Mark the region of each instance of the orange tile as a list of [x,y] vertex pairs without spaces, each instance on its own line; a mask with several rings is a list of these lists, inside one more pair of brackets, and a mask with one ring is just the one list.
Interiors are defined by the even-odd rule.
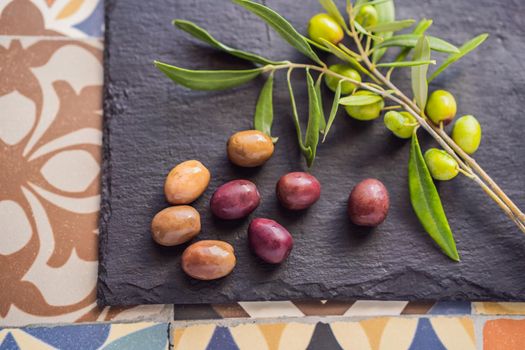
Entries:
[[498,319],[496,320],[487,321],[484,327],[483,334],[483,348],[486,350],[521,350],[525,349],[525,320]]

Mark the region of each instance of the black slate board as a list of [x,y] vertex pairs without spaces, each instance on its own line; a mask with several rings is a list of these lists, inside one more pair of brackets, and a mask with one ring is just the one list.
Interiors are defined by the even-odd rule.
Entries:
[[[321,146],[313,172],[323,185],[321,200],[307,212],[293,213],[279,208],[274,195],[274,187],[279,175],[305,168],[296,143],[284,78],[279,75],[274,97],[276,121],[274,132],[280,139],[273,157],[263,168],[248,170],[234,167],[227,161],[224,144],[231,133],[250,128],[256,98],[265,79],[258,79],[241,88],[220,92],[195,92],[175,85],[152,66],[154,59],[194,68],[247,68],[249,64],[204,46],[171,26],[172,18],[185,18],[201,24],[226,43],[277,58],[291,58],[296,61],[306,60],[251,14],[227,1],[197,0],[174,1],[106,0],[105,113],[103,184],[100,236],[100,261],[98,295],[100,304],[119,305],[154,303],[212,303],[247,300],[274,300],[306,298],[433,300],[440,299],[469,300],[525,300],[525,237],[479,189],[464,177],[438,185],[454,232],[462,261],[454,264],[440,252],[420,226],[408,202],[407,171],[408,143],[391,137],[379,120],[372,123],[360,123],[340,114],[327,143]],[[523,108],[525,85],[524,55],[525,3],[520,0],[507,0],[494,6],[493,1],[443,0],[419,1],[398,0],[398,18],[436,18],[432,32],[458,44],[482,32],[491,32],[491,37],[479,50],[441,75],[433,84],[434,88],[446,87],[457,96],[460,114],[474,113],[482,123],[484,132],[482,145],[475,157],[521,207],[525,207],[525,157]],[[179,161],[199,158],[214,174],[209,189],[195,204],[202,216],[203,231],[197,239],[221,239],[234,244],[239,263],[230,277],[214,282],[198,282],[185,276],[180,270],[180,256],[183,248],[164,248],[152,243],[149,232],[150,221],[156,212],[167,206],[162,193],[165,174]],[[253,216],[274,218],[288,228],[295,238],[295,247],[288,261],[280,267],[265,266],[250,254],[246,241],[247,220],[239,222],[223,222],[213,219],[207,207],[210,196],[218,185],[235,178],[247,178],[256,182],[262,195],[262,203]],[[387,221],[374,231],[350,225],[345,213],[346,197],[354,184],[367,177],[381,178],[391,193],[391,208]],[[308,17],[321,10],[316,1],[267,0],[267,4],[282,13],[304,33]],[[302,116],[306,113],[306,94],[301,73],[296,72],[296,94]],[[396,80],[406,91],[410,90],[408,73],[396,73]],[[421,137],[424,148],[432,144],[428,137]]]

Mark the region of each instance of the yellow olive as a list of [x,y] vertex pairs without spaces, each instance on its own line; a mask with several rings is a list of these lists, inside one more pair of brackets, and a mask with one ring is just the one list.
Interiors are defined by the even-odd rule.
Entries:
[[407,139],[411,137],[414,129],[417,125],[416,119],[409,113],[405,111],[401,112],[394,111],[390,111],[385,114],[384,119],[384,123],[387,128],[395,135],[400,138]]
[[[358,106],[345,106],[345,109],[348,115],[356,119],[364,121],[372,120],[378,118],[384,106],[384,100],[382,99],[379,101],[368,105]],[[360,90],[353,95],[376,95],[369,91],[365,90]]]
[[231,273],[236,264],[236,259],[233,247],[229,244],[225,242],[216,240],[205,240],[194,243],[186,248],[182,256],[182,268],[184,272],[195,279],[204,280],[211,280],[221,278]]
[[210,172],[202,163],[196,160],[188,160],[177,165],[170,171],[165,181],[164,190],[167,201],[173,204],[188,204],[196,200],[206,189],[210,181]]
[[424,158],[431,175],[434,179],[443,181],[452,179],[458,175],[458,163],[453,157],[443,150],[432,148],[425,152]]
[[376,8],[372,5],[364,5],[362,6],[361,6],[356,16],[355,20],[364,27],[373,26],[377,25],[378,19],[378,14]]
[[446,125],[452,121],[456,114],[457,107],[456,102],[454,96],[450,92],[443,90],[435,90],[430,96],[427,103],[426,108],[426,114],[437,126],[442,122]]
[[159,244],[166,246],[172,246],[180,244],[190,240],[200,232],[201,228],[200,216],[197,210],[190,206],[186,205],[180,205],[167,208],[156,214],[151,223],[151,231],[153,239]]
[[344,35],[343,29],[341,27],[332,17],[325,13],[319,13],[311,18],[308,25],[308,33],[310,38],[315,41],[323,44],[321,39],[325,39],[333,44],[337,44],[343,39]]
[[452,137],[456,144],[468,154],[473,154],[478,148],[480,144],[482,133],[480,124],[474,116],[470,115],[465,115],[457,120],[455,123],[452,134]]
[[[340,64],[334,64],[329,67],[329,70],[356,81],[361,82],[361,77],[359,73],[348,65]],[[336,77],[326,74],[325,77],[325,83],[329,89],[335,92],[340,79]],[[357,87],[356,85],[347,81],[341,82],[341,94],[346,95],[352,93]]]
[[272,156],[274,149],[273,143],[270,137],[261,131],[255,130],[244,130],[236,133],[230,137],[227,143],[227,151],[230,161],[235,164],[242,167],[256,167],[263,164]]

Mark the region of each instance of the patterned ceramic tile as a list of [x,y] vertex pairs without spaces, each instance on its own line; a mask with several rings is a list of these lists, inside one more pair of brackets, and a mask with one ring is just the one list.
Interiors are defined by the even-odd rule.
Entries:
[[175,349],[220,349],[224,350],[235,349],[266,349],[270,350],[285,349],[289,350],[302,349],[358,349],[381,350],[415,350],[419,349],[432,350],[436,349],[463,350],[475,350],[476,346],[473,322],[467,318],[450,318],[446,317],[424,318],[374,318],[353,322],[348,321],[325,323],[247,323],[228,327],[218,326],[211,324],[182,327],[172,326],[172,343]]
[[196,320],[230,318],[271,318],[313,316],[350,316],[359,317],[432,314],[433,315],[469,315],[471,311],[471,302],[414,302],[392,301],[368,301],[364,300],[356,301],[314,300],[305,300],[301,301],[263,302],[242,302],[231,304],[211,305],[207,304],[195,305],[175,305],[175,320]]
[[484,315],[525,315],[525,303],[511,302],[504,303],[490,302],[474,302],[473,307],[474,313]]
[[[12,38],[0,37],[0,164],[0,243],[0,325],[22,325],[30,323],[88,321],[114,318],[120,310],[104,313],[95,306],[95,288],[97,277],[97,261],[100,155],[102,114],[101,110],[102,82],[103,77],[101,43],[97,40],[51,40],[35,38]],[[165,307],[147,307],[151,310],[162,311]]]
[[0,35],[23,36],[66,36],[79,38],[88,37],[101,37],[103,33],[103,0],[0,0]]
[[486,322],[483,331],[483,348],[486,350],[521,350],[525,349],[525,320],[497,319],[499,320],[491,320]]
[[94,349],[106,350],[135,349],[140,350],[144,349],[159,350],[168,349],[168,324],[142,323],[132,324],[100,324],[47,327],[29,327],[17,329],[0,329],[0,350],[20,349],[22,350],[57,349],[63,350],[76,349],[89,350]]

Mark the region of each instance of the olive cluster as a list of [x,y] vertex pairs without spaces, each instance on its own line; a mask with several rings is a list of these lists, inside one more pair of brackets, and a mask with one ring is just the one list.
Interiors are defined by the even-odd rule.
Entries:
[[[173,205],[162,210],[154,216],[151,225],[152,240],[163,246],[173,246],[185,243],[197,236],[201,230],[200,214],[196,209],[189,205],[202,195],[209,185],[211,177],[210,171],[198,160],[189,160],[176,165],[169,173],[165,181],[164,190],[166,200]],[[227,242],[216,240],[202,240],[188,246],[182,256],[182,269],[187,275],[200,280],[211,280],[221,278],[232,272],[236,264],[234,248]],[[248,217],[259,205],[262,199],[256,186],[253,182],[244,179],[236,179],[219,186],[210,198],[210,209],[214,216],[222,220],[236,220]],[[250,223],[248,229],[248,241],[251,251],[266,263],[279,264],[286,260],[293,248],[293,237],[287,229],[274,220],[266,218],[255,218]],[[378,179],[366,179],[353,188],[348,200],[348,215],[355,224],[366,226],[376,226],[385,220],[389,207],[389,197],[386,188]],[[233,134],[227,142],[227,153],[231,162],[242,167],[254,167],[263,165],[272,155],[274,150],[271,138],[258,130],[246,130]],[[283,207],[289,210],[304,210],[316,203],[321,194],[321,183],[312,175],[305,172],[292,172],[281,176],[276,185],[276,196]]]
[[[430,96],[426,105],[425,114],[434,124],[441,127],[450,123],[456,115],[457,105],[454,97],[450,92],[443,90],[436,90]],[[478,149],[481,139],[481,125],[473,115],[465,115],[457,120],[453,128],[452,137],[455,143],[468,154],[472,154]],[[344,39],[344,31],[334,18],[325,13],[320,13],[309,19],[308,32],[311,39],[322,44],[325,39],[335,45]],[[432,177],[437,180],[451,180],[460,172],[457,161],[445,151],[435,148],[427,150],[424,157]],[[409,139],[418,125],[416,118],[408,112],[391,110],[384,114],[384,126],[399,138]],[[352,80],[353,81],[342,81],[340,89],[342,95],[376,95],[368,90],[357,90],[358,86],[354,82],[360,83],[362,79],[358,71],[346,64],[334,64],[328,68],[339,75]],[[346,114],[355,119],[365,121],[373,120],[379,117],[385,106],[384,100],[381,98],[376,102],[367,105],[353,106],[345,106]],[[379,20],[376,8],[371,5],[365,5],[360,7],[355,20],[365,26],[375,26]],[[341,78],[330,75],[325,75],[325,82],[328,88],[335,92]]]
[[[443,90],[436,90],[430,96],[425,109],[426,116],[435,124],[441,127],[452,122],[456,114],[457,106],[454,96],[450,92]],[[471,115],[464,115],[455,122],[452,132],[452,137],[455,142],[462,150],[468,154],[473,154],[479,147],[481,140],[481,126],[477,119]],[[424,158],[426,163],[433,178],[437,180],[450,180],[457,176],[460,170],[457,161],[449,154],[443,150],[432,148],[425,152]]]

